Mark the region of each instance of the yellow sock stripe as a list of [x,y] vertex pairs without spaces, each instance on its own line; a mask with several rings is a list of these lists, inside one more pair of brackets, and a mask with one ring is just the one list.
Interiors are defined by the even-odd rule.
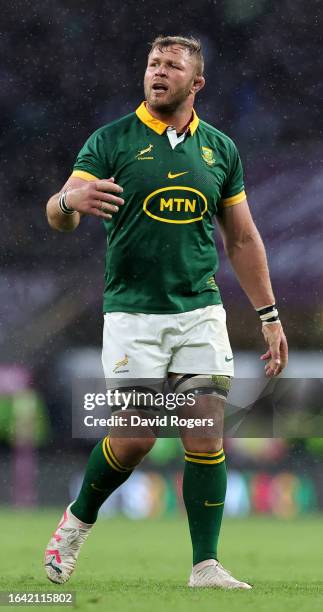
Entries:
[[124,472],[124,470],[118,468],[113,462],[110,456],[109,455],[108,450],[106,446],[106,438],[104,438],[102,444],[102,449],[107,462],[113,469],[119,472]]
[[223,447],[222,449],[214,453],[206,453],[192,452],[186,451],[185,454],[189,456],[196,457],[202,456],[200,457],[216,457],[223,453],[224,452]]
[[121,471],[129,471],[133,470],[136,466],[137,465],[129,466],[125,466],[120,463],[117,459],[111,447],[109,435],[106,438],[106,447],[111,459],[115,464]]
[[192,462],[202,464],[206,464],[208,465],[213,464],[217,464],[222,462],[225,460],[225,456],[224,455],[221,457],[217,459],[211,460],[196,459],[189,457],[186,454],[185,456],[185,460],[189,462]]

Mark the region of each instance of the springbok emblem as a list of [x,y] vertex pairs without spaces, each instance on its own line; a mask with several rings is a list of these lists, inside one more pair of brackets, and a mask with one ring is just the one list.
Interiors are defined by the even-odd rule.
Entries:
[[138,154],[134,157],[138,158],[145,154],[147,154],[151,152],[153,148],[154,145],[153,144],[149,144],[148,147],[138,152]]

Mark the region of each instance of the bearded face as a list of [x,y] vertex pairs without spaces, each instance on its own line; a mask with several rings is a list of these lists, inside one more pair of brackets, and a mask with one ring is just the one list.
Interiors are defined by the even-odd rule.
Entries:
[[144,83],[145,97],[150,108],[161,113],[172,113],[184,103],[190,95],[194,94],[192,88],[195,80],[196,72],[196,62],[195,58],[191,56],[188,50],[178,45],[174,45],[160,49],[158,48],[153,49],[148,58],[148,63],[144,79]]

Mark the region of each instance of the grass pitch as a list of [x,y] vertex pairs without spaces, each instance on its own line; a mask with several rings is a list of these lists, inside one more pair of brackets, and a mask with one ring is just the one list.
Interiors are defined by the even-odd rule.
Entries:
[[[125,519],[101,519],[83,548],[75,574],[65,586],[54,585],[46,580],[42,566],[43,550],[60,517],[60,512],[46,511],[29,512],[1,511],[0,590],[25,591],[76,591],[76,610],[88,610],[116,612],[164,612],[172,610],[180,612],[260,612],[265,611],[286,612],[323,610],[323,516],[317,516],[287,521],[255,517],[224,521],[220,550],[221,562],[236,576],[253,584],[255,589],[245,592],[232,592],[207,589],[190,589],[185,586],[190,572],[191,554],[187,526],[184,519],[151,519],[143,521],[132,521]],[[41,606],[42,610],[53,610],[55,606]],[[7,606],[2,610],[14,608]]]

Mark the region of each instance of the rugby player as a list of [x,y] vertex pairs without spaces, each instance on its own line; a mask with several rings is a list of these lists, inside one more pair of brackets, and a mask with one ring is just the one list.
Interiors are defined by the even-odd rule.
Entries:
[[[103,220],[108,238],[104,299],[103,364],[106,379],[124,378],[161,379],[169,376],[176,392],[195,392],[195,417],[221,416],[233,373],[233,360],[226,327],[226,316],[215,277],[218,267],[218,258],[213,235],[215,218],[220,227],[227,256],[243,289],[260,317],[267,350],[262,356],[267,377],[277,376],[287,364],[287,342],[279,319],[269,275],[264,246],[250,214],[244,189],[242,165],[236,146],[230,138],[214,127],[199,119],[193,108],[195,97],[205,84],[201,43],[195,39],[169,36],[156,38],[151,47],[144,79],[145,101],[132,113],[99,129],[92,134],[79,153],[72,173],[60,192],[51,197],[47,205],[48,222],[52,228],[61,231],[74,231],[85,213]],[[185,429],[182,438],[185,454],[183,492],[193,548],[193,565],[188,586],[248,589],[252,586],[236,579],[219,563],[217,549],[226,489],[226,470],[221,431],[212,437],[194,434]],[[110,494],[126,480],[154,444],[155,436],[121,437],[113,431],[92,450],[79,496],[67,508],[46,549],[45,567],[48,578],[55,583],[65,583],[73,572],[80,549],[95,523],[100,507]]]

